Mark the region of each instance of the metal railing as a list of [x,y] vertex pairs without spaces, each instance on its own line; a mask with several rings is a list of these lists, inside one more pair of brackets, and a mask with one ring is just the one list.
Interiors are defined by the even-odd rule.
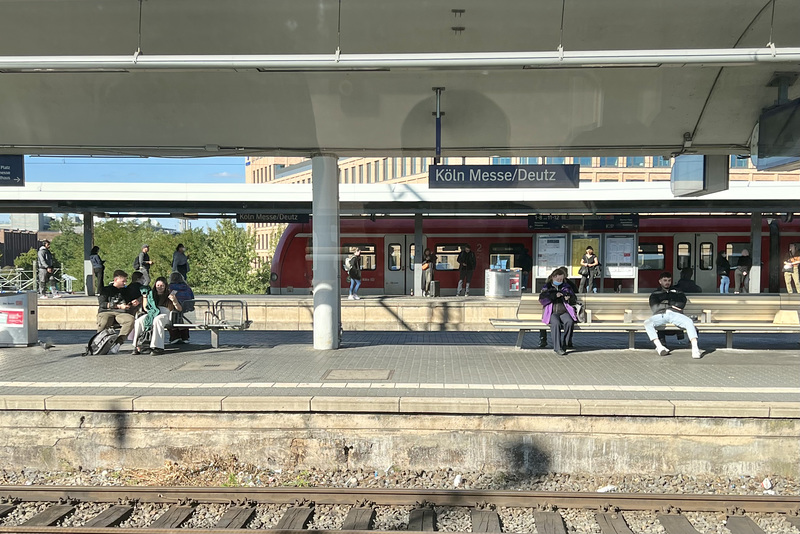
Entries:
[[[0,291],[14,292],[15,291],[37,291],[39,286],[38,277],[38,272],[36,268],[29,270],[18,268],[6,267],[0,269]],[[57,287],[68,293],[72,292],[72,283],[76,279],[60,269],[55,268],[53,275]]]

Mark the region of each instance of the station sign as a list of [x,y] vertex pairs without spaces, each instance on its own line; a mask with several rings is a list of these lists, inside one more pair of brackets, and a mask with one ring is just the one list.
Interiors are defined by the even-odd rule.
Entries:
[[429,167],[429,188],[578,188],[580,179],[580,165],[574,164],[536,165],[434,165]]
[[25,185],[24,172],[24,156],[20,155],[8,155],[4,156],[0,156],[0,186],[22,187]]
[[561,230],[584,231],[613,230],[636,230],[639,226],[639,214],[619,215],[603,215],[583,216],[561,215],[528,215],[528,229],[533,230]]
[[237,223],[310,223],[310,214],[285,214],[263,213],[244,213],[242,214],[237,214],[236,219]]

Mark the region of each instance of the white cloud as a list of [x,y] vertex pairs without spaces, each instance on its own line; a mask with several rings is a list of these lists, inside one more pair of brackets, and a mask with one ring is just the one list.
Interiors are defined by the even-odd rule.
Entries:
[[212,176],[218,178],[229,178],[236,177],[236,175],[232,173],[225,171],[222,172],[213,174]]

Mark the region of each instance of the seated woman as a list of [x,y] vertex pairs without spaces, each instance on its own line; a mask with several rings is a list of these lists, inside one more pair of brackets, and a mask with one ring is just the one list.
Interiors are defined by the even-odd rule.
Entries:
[[[160,277],[156,280],[153,291],[142,289],[145,314],[136,319],[134,331],[134,339],[137,345],[134,349],[133,354],[138,354],[151,351],[155,354],[164,354],[164,332],[170,321],[170,311],[183,311],[175,291],[170,291],[167,286],[167,281],[164,277]],[[139,336],[149,328],[153,328],[150,343],[150,350],[139,348]]]
[[565,348],[572,337],[574,324],[577,320],[576,312],[574,307],[577,301],[576,295],[570,284],[564,282],[567,275],[565,269],[559,268],[554,270],[548,278],[539,296],[539,300],[543,307],[542,323],[550,324],[554,350],[559,356],[567,353]]
[[[175,291],[178,302],[182,304],[188,300],[193,300],[195,297],[191,288],[185,280],[182,274],[177,272],[173,272],[170,277],[169,282],[169,291]],[[189,328],[168,328],[170,336],[169,342],[182,343],[188,342],[189,338]]]

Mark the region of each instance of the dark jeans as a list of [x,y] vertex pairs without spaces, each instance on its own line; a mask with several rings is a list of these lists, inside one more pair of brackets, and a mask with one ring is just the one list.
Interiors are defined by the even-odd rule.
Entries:
[[99,295],[100,290],[104,287],[104,267],[98,269],[93,269],[93,271],[95,282],[95,293]]
[[579,293],[588,293],[593,292],[594,284],[594,276],[582,276],[579,287]]
[[[574,321],[568,312],[560,314],[553,313],[550,318],[551,335],[553,342],[553,347],[555,351],[564,350],[569,341],[572,337],[574,325]],[[563,329],[563,336],[562,333],[562,327]]]

